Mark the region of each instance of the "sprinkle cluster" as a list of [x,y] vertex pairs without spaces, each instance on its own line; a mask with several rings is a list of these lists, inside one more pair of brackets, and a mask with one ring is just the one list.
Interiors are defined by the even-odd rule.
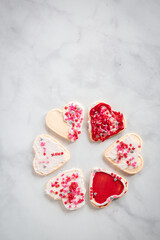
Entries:
[[83,119],[83,109],[80,105],[73,103],[69,104],[64,107],[64,119],[70,127],[69,132],[69,137],[71,140],[72,141],[76,141],[78,138],[80,133],[81,133],[80,129],[81,130]]
[[111,107],[108,105],[104,103],[100,103],[98,104],[90,110],[91,123],[92,139],[95,141],[99,141],[99,140],[103,142],[104,141],[111,136],[116,134],[120,131],[124,129],[123,118],[123,114],[119,112],[112,111]]
[[74,173],[70,175],[66,175],[62,174],[60,178],[56,178],[56,180],[55,181],[51,181],[50,185],[51,189],[50,190],[50,194],[56,195],[62,199],[66,207],[70,209],[77,208],[77,207],[80,203],[84,202],[84,193],[82,192],[77,180],[78,180],[79,176],[79,174],[78,173]]
[[[50,163],[49,158],[55,156],[59,156],[64,154],[64,152],[58,152],[52,153],[48,156],[46,153],[46,149],[47,151],[46,146],[46,142],[42,141],[41,140],[40,145],[43,149],[43,157],[44,155],[46,157],[45,161],[44,159],[39,161],[40,165],[41,163],[45,163],[49,164]],[[44,165],[44,169],[46,166],[47,165]]]
[[[126,162],[128,166],[131,166],[135,168],[137,165],[137,163],[135,157],[130,157],[129,159],[129,154],[131,153],[132,155],[136,150],[136,148],[130,143],[131,144],[127,144],[122,141],[117,140],[116,143],[118,143],[117,146],[116,145],[118,160],[117,158],[116,162],[119,163],[121,159],[127,159],[128,157],[128,160]],[[138,145],[138,149],[139,148],[142,146]]]

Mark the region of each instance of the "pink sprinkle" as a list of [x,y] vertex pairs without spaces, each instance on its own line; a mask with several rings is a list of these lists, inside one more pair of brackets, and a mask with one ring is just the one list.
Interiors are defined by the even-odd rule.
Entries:
[[42,161],[39,161],[39,163],[42,163]]
[[50,193],[53,193],[53,190],[50,190]]
[[138,145],[138,148],[141,148],[141,145]]
[[73,136],[72,134],[71,134],[69,134],[69,138],[71,138],[72,140]]
[[71,208],[71,205],[69,205],[69,208]]
[[50,163],[50,161],[47,161],[47,163]]
[[41,146],[45,146],[45,142],[41,142],[40,144]]
[[[63,176],[64,176],[64,174],[60,175]],[[62,177],[62,179],[63,179],[63,178]]]
[[45,161],[42,161],[42,163],[45,163]]

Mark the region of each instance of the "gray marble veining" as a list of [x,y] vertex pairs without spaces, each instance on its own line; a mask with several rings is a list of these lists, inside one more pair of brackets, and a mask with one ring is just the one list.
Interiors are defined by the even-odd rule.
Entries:
[[[0,240],[6,240],[35,239],[40,240],[85,239],[140,240],[160,239],[159,172],[160,87],[160,0],[130,0],[66,0],[0,0],[0,104],[1,114],[0,121],[1,125],[0,144]],[[127,128],[119,136],[129,132],[139,133],[143,140],[143,146],[142,155],[144,159],[144,170],[135,176],[128,176],[114,169],[118,173],[125,177],[129,184],[128,193],[120,199],[113,201],[111,205],[101,210],[97,210],[90,205],[87,194],[86,198],[87,202],[83,208],[73,212],[66,211],[60,202],[50,200],[45,194],[45,186],[47,181],[61,171],[76,167],[83,169],[87,189],[91,168],[98,167],[113,169],[103,158],[103,152],[118,136],[99,144],[89,142],[87,130],[87,107],[97,100],[103,100],[111,104],[112,108],[123,112],[127,120]],[[78,100],[86,109],[83,131],[78,141],[72,144],[55,135],[70,151],[71,155],[70,161],[55,173],[45,177],[39,177],[32,171],[32,144],[35,137],[41,133],[47,133],[45,126],[45,114],[54,107],[60,107],[72,100]]]

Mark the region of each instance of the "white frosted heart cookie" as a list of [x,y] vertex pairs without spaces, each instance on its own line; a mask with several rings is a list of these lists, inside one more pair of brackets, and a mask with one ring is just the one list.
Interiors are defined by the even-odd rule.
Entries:
[[53,172],[65,164],[70,158],[70,154],[68,150],[54,138],[50,136],[45,134],[40,134],[42,135],[37,136],[33,144],[33,148],[35,153],[35,156],[33,161],[33,165],[35,172],[41,175],[47,175]]
[[98,208],[103,208],[110,204],[112,201],[113,200],[121,197],[126,193],[128,189],[128,185],[126,180],[122,177],[121,177],[116,174],[100,168],[96,168],[91,171],[90,181],[90,185],[89,189],[90,193],[90,200],[92,205]]
[[71,102],[64,106],[64,108],[60,109],[54,109],[48,112],[46,118],[46,124],[48,127],[50,129],[56,133],[64,138],[72,141],[73,142],[77,140],[78,139],[81,132],[82,125],[83,121],[84,111],[83,107],[78,103],[74,102]]
[[141,151],[142,145],[142,140],[137,134],[133,133],[130,133],[125,135],[113,143],[104,153],[104,157],[115,166],[119,168],[121,170],[129,174],[135,174],[139,172],[143,167],[143,159],[141,155],[138,153]]
[[103,102],[98,102],[94,104],[89,108],[88,117],[89,132],[91,140],[94,141],[100,141],[102,142],[111,137],[123,131],[126,126],[126,121],[123,114],[119,112],[113,111],[111,108],[111,106]]
[[81,170],[77,169],[73,169],[66,171],[62,172],[55,177],[49,180],[46,187],[46,193],[51,197],[56,200],[62,200],[63,203],[65,207],[69,210],[75,210],[82,207],[85,203],[85,192],[86,192],[82,174]]

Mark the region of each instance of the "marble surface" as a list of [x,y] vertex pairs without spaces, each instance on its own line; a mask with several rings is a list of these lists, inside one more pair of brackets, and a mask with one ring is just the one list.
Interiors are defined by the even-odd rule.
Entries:
[[[160,239],[159,166],[160,91],[160,0],[154,0],[78,0],[0,0],[0,108],[1,112],[0,159],[0,240],[22,240],[35,239],[40,240],[85,239],[140,240]],[[111,104],[112,108],[125,114],[127,121],[127,127],[123,133],[133,132],[138,133],[142,138],[144,143],[142,153],[144,160],[144,170],[135,176],[129,176],[115,170],[127,179],[129,186],[127,194],[120,199],[113,201],[111,205],[101,210],[96,209],[91,206],[88,199],[88,190],[86,197],[86,205],[81,209],[71,212],[65,210],[61,202],[49,199],[45,194],[44,189],[47,181],[61,171],[76,167],[83,170],[87,190],[91,168],[98,167],[113,169],[103,158],[103,152],[118,136],[99,144],[89,142],[87,127],[87,109],[95,100],[103,100]],[[55,135],[71,152],[71,158],[69,162],[56,172],[46,177],[37,176],[32,169],[32,142],[39,133],[47,133],[45,126],[45,115],[51,108],[60,107],[72,100],[79,101],[86,109],[83,131],[78,141],[72,144]]]

